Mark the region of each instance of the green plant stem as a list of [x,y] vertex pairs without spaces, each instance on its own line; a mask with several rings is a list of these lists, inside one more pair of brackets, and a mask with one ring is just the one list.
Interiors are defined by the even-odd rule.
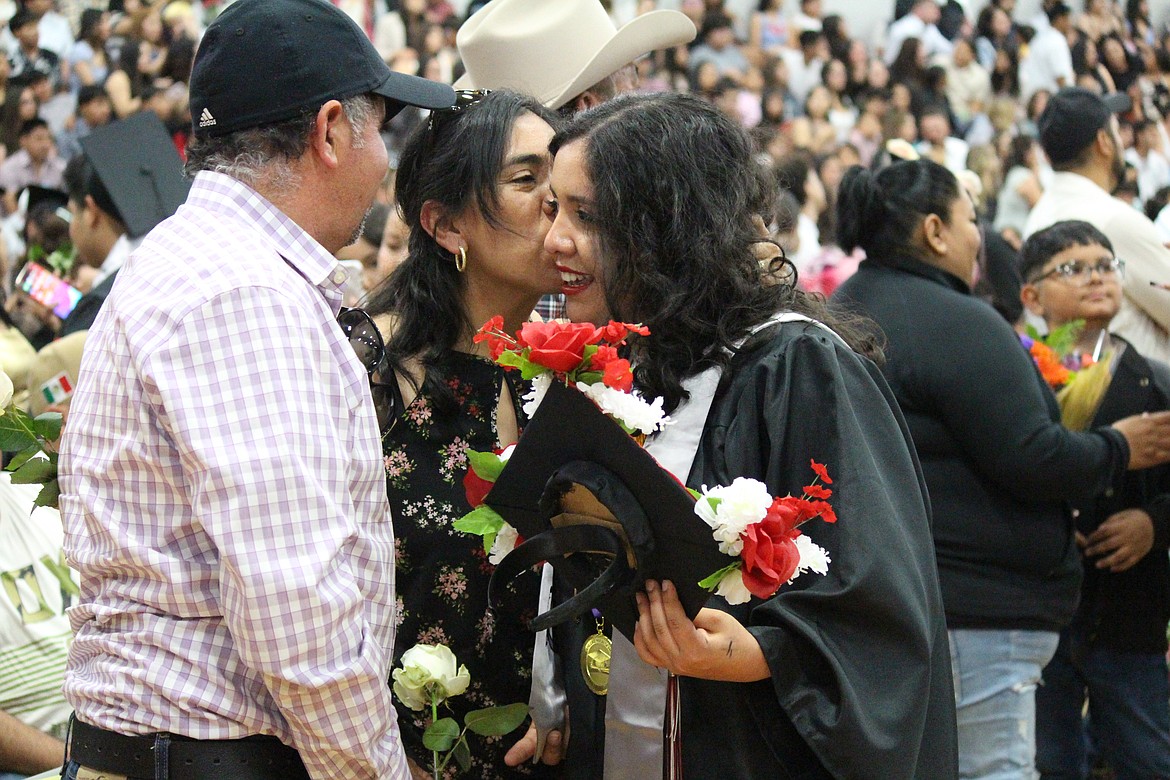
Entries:
[[455,755],[455,751],[460,743],[465,742],[467,729],[466,726],[461,730],[459,737],[450,750],[449,749],[441,764],[437,764],[436,775],[446,768],[451,759]]
[[[431,695],[432,725],[438,721],[438,707],[439,699],[436,693],[432,690]],[[439,754],[437,750],[432,750],[433,760],[432,764],[434,780],[439,780]]]

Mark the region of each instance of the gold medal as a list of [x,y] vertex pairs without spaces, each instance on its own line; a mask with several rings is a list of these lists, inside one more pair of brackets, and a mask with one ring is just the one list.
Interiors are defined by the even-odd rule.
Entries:
[[587,686],[595,695],[604,696],[608,693],[608,685],[612,644],[611,640],[604,634],[604,618],[596,617],[597,632],[586,639],[582,648],[580,658],[581,671]]

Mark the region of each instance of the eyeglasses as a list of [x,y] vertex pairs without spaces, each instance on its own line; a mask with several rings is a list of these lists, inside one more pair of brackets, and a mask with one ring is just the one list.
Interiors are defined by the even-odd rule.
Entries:
[[1036,282],[1055,276],[1064,281],[1081,285],[1088,284],[1094,271],[1102,276],[1124,273],[1124,261],[1119,258],[1101,259],[1094,264],[1078,260],[1067,262],[1060,265],[1036,278]]
[[432,111],[428,120],[428,130],[432,131],[443,123],[448,118],[472,106],[491,93],[491,89],[455,90],[456,101],[452,106]]
[[397,420],[396,408],[399,391],[396,385],[382,382],[377,373],[385,361],[386,353],[384,341],[376,325],[368,313],[361,309],[342,308],[337,318],[338,323],[368,375],[374,405],[380,430],[387,434],[392,428]]

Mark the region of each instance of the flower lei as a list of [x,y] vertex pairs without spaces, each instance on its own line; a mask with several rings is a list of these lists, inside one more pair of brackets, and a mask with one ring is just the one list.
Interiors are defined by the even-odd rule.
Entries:
[[836,523],[837,517],[828,501],[833,491],[825,486],[832,483],[826,467],[813,460],[810,464],[816,475],[811,484],[804,486],[802,497],[788,496],[773,498],[763,483],[751,478],[736,478],[731,485],[708,489],[704,484],[702,494],[696,494],[695,513],[711,527],[721,552],[737,558],[735,562],[700,581],[699,585],[721,596],[730,604],[746,603],[753,596],[763,599],[770,598],[784,584],[809,571],[824,575],[831,561],[827,552],[797,530],[800,525],[817,516],[829,523]]
[[[601,329],[589,324],[560,322],[526,322],[514,336],[505,332],[502,316],[495,316],[479,329],[473,339],[475,343],[487,343],[491,359],[507,370],[519,370],[522,378],[532,382],[532,389],[523,396],[523,410],[528,417],[533,416],[552,382],[559,381],[580,391],[631,435],[649,435],[671,422],[662,410],[662,398],[647,402],[633,390],[633,374],[629,361],[619,356],[618,350],[631,335],[648,336],[650,331],[645,326],[611,321]],[[464,480],[464,488],[472,510],[454,523],[455,530],[482,536],[490,563],[497,564],[522,540],[517,531],[483,501],[512,453],[510,448],[490,453],[468,450],[469,468]]]
[[1086,354],[1076,355],[1073,351],[1078,337],[1085,324],[1083,320],[1074,320],[1057,327],[1043,337],[1032,325],[1027,326],[1026,333],[1020,335],[1021,342],[1028,351],[1045,381],[1054,391],[1072,383],[1079,371],[1092,366],[1095,362],[1091,356]]

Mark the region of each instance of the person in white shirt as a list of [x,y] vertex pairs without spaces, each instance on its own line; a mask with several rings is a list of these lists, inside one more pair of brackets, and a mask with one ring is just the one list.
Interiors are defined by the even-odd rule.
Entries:
[[1027,56],[1022,57],[1019,67],[1019,77],[1021,96],[1025,101],[1040,90],[1055,92],[1061,88],[1074,85],[1075,77],[1068,37],[1071,26],[1071,8],[1062,2],[1058,2],[1048,10],[1049,27],[1037,32],[1028,49]]
[[1102,97],[1082,88],[1065,88],[1052,97],[1038,121],[1040,142],[1055,171],[1050,183],[1025,222],[1025,237],[1061,220],[1081,219],[1095,226],[1111,240],[1117,256],[1125,260],[1122,307],[1110,328],[1128,341],[1145,357],[1165,362],[1170,360],[1170,293],[1153,285],[1170,283],[1170,253],[1152,222],[1143,214],[1109,194],[1124,177],[1125,161],[1115,113],[1130,109],[1130,97],[1119,92]]
[[1159,189],[1170,185],[1170,162],[1158,148],[1159,136],[1157,124],[1150,120],[1142,120],[1134,125],[1134,146],[1126,151],[1125,160],[1136,168],[1138,178],[1139,198],[1143,204],[1149,201]]
[[960,125],[967,127],[976,116],[985,112],[992,96],[989,72],[976,59],[973,44],[969,39],[961,38],[955,41],[951,60],[946,65],[947,81],[947,97]]
[[927,59],[950,55],[953,45],[939,30],[937,26],[941,13],[937,0],[918,0],[907,14],[894,22],[888,27],[884,58],[887,65],[891,64],[897,56],[902,44],[907,38],[916,37],[922,41]]
[[810,91],[821,82],[824,65],[827,58],[827,43],[822,32],[810,30],[804,30],[799,35],[800,50],[787,49],[780,53],[789,73],[788,89],[797,102],[803,104]]
[[951,135],[951,126],[945,110],[940,108],[927,108],[919,121],[919,133],[921,140],[916,147],[918,152],[924,157],[931,159],[947,168],[953,173],[957,174],[967,168],[967,160],[969,145],[961,139]]

